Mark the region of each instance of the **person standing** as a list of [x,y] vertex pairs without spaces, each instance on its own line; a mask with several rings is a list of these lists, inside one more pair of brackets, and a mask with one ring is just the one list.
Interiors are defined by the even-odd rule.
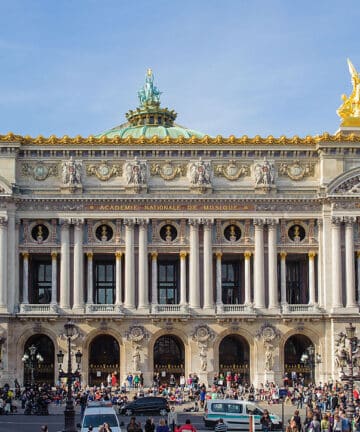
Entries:
[[220,418],[217,423],[214,430],[216,431],[214,432],[227,432],[228,427],[227,425],[222,418]]
[[178,428],[178,432],[189,431],[193,432],[197,432],[196,427],[191,424],[191,420],[190,419],[186,419],[185,424]]
[[159,420],[159,424],[156,428],[156,432],[169,432],[169,428],[167,424],[166,423],[164,418],[162,418]]
[[263,432],[267,432],[271,430],[272,423],[270,418],[269,413],[266,409],[265,411],[264,409],[262,417],[261,416],[260,421],[261,427]]
[[175,432],[175,428],[177,424],[177,413],[174,406],[172,406],[168,414],[168,418],[167,421],[169,426],[171,430],[171,432]]

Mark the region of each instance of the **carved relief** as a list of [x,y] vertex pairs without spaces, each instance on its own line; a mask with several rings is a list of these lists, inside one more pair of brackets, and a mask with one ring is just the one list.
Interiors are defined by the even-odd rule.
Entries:
[[274,361],[273,352],[275,348],[275,344],[276,340],[280,337],[280,333],[272,324],[265,322],[260,328],[256,334],[257,338],[262,340],[265,351],[265,358],[264,362],[266,371],[273,371]]
[[314,165],[310,163],[302,163],[301,164],[299,160],[295,160],[292,164],[285,163],[281,163],[279,169],[279,174],[286,176],[295,181],[299,181],[305,177],[314,175]]
[[81,184],[82,178],[81,180],[82,172],[82,161],[74,160],[72,156],[68,161],[62,162],[62,181],[65,186],[70,188],[71,191],[82,187]]
[[121,176],[122,174],[122,170],[121,166],[117,165],[111,165],[107,163],[109,162],[104,161],[99,164],[96,164],[88,165],[86,169],[87,175],[92,176],[96,176],[99,180],[104,181],[108,181],[111,177],[116,176]]
[[221,165],[216,165],[214,171],[215,175],[224,177],[228,180],[233,181],[238,179],[242,176],[246,176],[250,174],[250,169],[248,165],[241,164],[235,161],[231,160],[227,165],[219,164]]
[[210,328],[206,325],[201,325],[196,327],[194,332],[192,336],[193,340],[197,343],[199,350],[200,362],[200,366],[201,370],[205,372],[207,369],[207,357],[208,345],[213,338],[214,338],[214,334]]
[[140,161],[136,158],[132,161],[127,161],[124,166],[124,173],[126,181],[127,186],[133,191],[137,193],[141,192],[144,189],[146,189],[147,181],[147,161]]
[[265,157],[263,161],[257,161],[254,166],[253,172],[254,178],[255,188],[265,189],[269,189],[274,187],[275,181],[275,167],[273,161],[268,161]]
[[174,164],[174,163],[170,161],[166,161],[163,163],[158,163],[158,162],[151,165],[151,174],[154,175],[158,175],[163,179],[169,181],[174,179],[178,176],[184,176],[186,173],[186,165],[184,164]]
[[198,191],[202,193],[206,191],[207,189],[211,189],[211,165],[209,161],[203,161],[201,158],[197,161],[191,162],[188,166],[188,177],[190,181],[192,189]]
[[46,164],[42,162],[39,162],[35,164],[27,163],[23,163],[21,167],[21,174],[26,177],[32,177],[38,181],[43,181],[47,178],[51,176],[58,176],[58,166],[55,164]]
[[126,334],[127,340],[131,343],[133,351],[132,352],[133,372],[140,372],[141,356],[141,344],[148,336],[148,334],[143,326],[137,325],[129,326],[129,330]]
[[334,191],[336,193],[341,193],[346,194],[344,193],[355,194],[360,193],[360,175],[356,175],[356,176],[340,184]]

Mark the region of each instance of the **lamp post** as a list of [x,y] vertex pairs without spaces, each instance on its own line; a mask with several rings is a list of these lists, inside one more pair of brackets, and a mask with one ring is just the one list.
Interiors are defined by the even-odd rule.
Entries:
[[22,360],[25,366],[30,369],[30,384],[32,388],[34,387],[35,383],[35,379],[34,372],[37,365],[41,364],[44,360],[40,353],[39,353],[37,348],[35,345],[31,345],[28,349],[28,354],[26,351],[24,354],[22,358]]
[[311,383],[314,383],[314,373],[315,365],[321,363],[322,359],[321,360],[321,355],[317,353],[315,353],[315,349],[313,345],[309,345],[305,350],[301,357],[300,362],[304,364],[309,366],[310,370],[310,379]]
[[71,349],[71,339],[75,332],[75,325],[70,319],[64,326],[65,330],[65,334],[67,338],[68,352],[68,357],[67,372],[62,372],[62,366],[64,358],[64,353],[60,350],[57,355],[57,359],[59,364],[60,369],[59,376],[67,378],[67,390],[66,405],[64,413],[64,421],[65,425],[64,432],[77,432],[77,429],[75,425],[75,412],[72,394],[72,383],[74,378],[80,376],[79,370],[79,366],[81,362],[82,354],[79,349],[75,355],[76,361],[78,366],[75,373],[72,372]]
[[[360,379],[360,375],[354,375],[354,356],[358,349],[358,339],[355,335],[356,329],[351,322],[348,327],[345,328],[346,334],[345,332],[346,339],[348,342],[348,352],[346,349],[342,351],[341,360],[341,380],[348,382],[348,397],[346,410],[346,414],[348,419],[352,420],[355,412],[354,400],[354,396],[353,392],[354,388],[354,382]],[[344,367],[347,367],[347,374],[344,373]]]

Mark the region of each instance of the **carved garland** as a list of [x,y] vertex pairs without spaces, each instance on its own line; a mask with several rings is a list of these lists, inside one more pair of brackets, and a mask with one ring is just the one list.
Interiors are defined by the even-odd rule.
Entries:
[[122,174],[122,169],[120,165],[111,165],[107,163],[109,162],[104,161],[99,164],[95,165],[94,164],[90,165],[87,165],[86,169],[87,175],[92,176],[96,176],[99,180],[104,181],[108,181],[111,177],[116,176],[121,176]]
[[222,176],[226,178],[227,180],[234,181],[240,178],[242,175],[245,176],[249,175],[250,171],[249,165],[240,164],[232,160],[226,165],[216,165],[214,171],[216,176]]
[[295,181],[299,181],[305,177],[314,175],[314,165],[310,163],[301,164],[299,160],[295,160],[292,164],[285,163],[281,163],[279,167],[279,174],[286,176]]
[[158,175],[163,179],[169,181],[174,179],[178,176],[185,176],[186,174],[186,170],[187,168],[185,164],[174,164],[170,161],[166,161],[163,164],[157,163],[152,164],[150,170],[152,175]]

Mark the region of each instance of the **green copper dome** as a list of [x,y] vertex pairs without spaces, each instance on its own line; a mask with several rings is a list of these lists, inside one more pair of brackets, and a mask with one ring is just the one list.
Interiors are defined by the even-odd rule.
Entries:
[[155,136],[162,138],[168,137],[172,138],[176,138],[180,137],[189,138],[194,136],[200,138],[205,134],[180,126],[174,122],[177,116],[174,110],[160,107],[160,97],[161,93],[153,83],[154,79],[152,70],[148,69],[146,76],[145,84],[138,94],[140,105],[136,110],[130,110],[126,115],[128,122],[115,127],[96,136],[101,137],[105,136],[109,138],[113,138],[117,136],[124,138],[130,137],[137,138],[143,137],[147,138],[151,138]]

